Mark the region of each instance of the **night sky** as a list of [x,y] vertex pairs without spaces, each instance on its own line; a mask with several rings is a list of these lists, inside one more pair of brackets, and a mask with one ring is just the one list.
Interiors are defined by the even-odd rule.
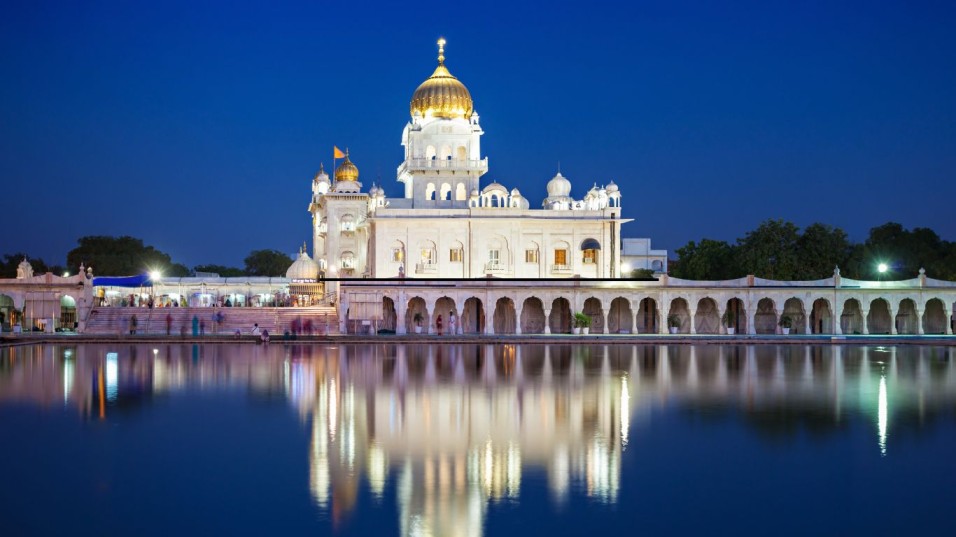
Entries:
[[332,145],[350,149],[366,191],[375,180],[392,196],[403,195],[394,173],[402,158],[401,136],[413,91],[436,67],[436,38],[447,38],[446,65],[470,90],[485,133],[481,143],[491,169],[481,180],[518,188],[538,208],[559,160],[579,199],[593,183],[618,182],[624,195],[625,236],[652,237],[655,247],[671,250],[704,237],[732,241],[768,218],[785,218],[803,226],[818,220],[844,228],[853,240],[865,240],[868,229],[891,220],[909,227],[933,227],[943,238],[956,241],[956,2],[712,1],[663,0],[651,2],[428,3],[390,2],[217,3],[177,2],[14,2],[5,4],[0,21],[0,178],[3,213],[0,254],[21,250],[60,264],[79,236],[93,234],[138,236],[188,266],[211,263],[241,266],[250,249],[271,248],[291,253],[311,238],[308,205],[312,178],[321,161],[330,167]]

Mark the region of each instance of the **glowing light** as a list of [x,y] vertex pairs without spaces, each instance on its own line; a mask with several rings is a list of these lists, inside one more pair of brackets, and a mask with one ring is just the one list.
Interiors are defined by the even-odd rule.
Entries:
[[154,282],[155,282],[159,281],[162,277],[161,273],[158,271],[156,271],[155,270],[150,272],[150,280]]
[[115,401],[118,395],[118,353],[107,353],[106,360],[105,374],[106,380],[106,399],[110,401]]
[[888,265],[885,263],[879,263],[877,268],[879,273],[886,273],[888,269]]
[[887,432],[888,410],[887,396],[886,377],[884,371],[881,375],[878,398],[878,420],[879,442],[881,453],[884,457],[886,454],[886,440]]
[[71,274],[67,271],[63,273],[63,277],[69,277],[70,275]]
[[626,374],[621,379],[620,417],[622,451],[626,449],[628,444],[629,424],[629,393]]

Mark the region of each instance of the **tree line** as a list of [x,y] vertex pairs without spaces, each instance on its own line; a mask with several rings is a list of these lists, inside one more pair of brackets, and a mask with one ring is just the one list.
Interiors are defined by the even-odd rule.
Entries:
[[244,268],[208,264],[195,266],[191,269],[184,265],[173,261],[171,256],[145,243],[140,239],[128,236],[115,237],[109,236],[86,236],[78,239],[78,246],[67,252],[65,265],[51,264],[22,252],[3,255],[0,259],[0,278],[14,278],[19,264],[24,258],[28,259],[36,274],[51,272],[58,275],[68,272],[75,275],[81,265],[92,267],[96,275],[122,276],[140,274],[157,270],[165,277],[184,277],[194,275],[198,272],[216,273],[224,277],[251,276],[284,276],[293,261],[289,255],[276,250],[253,250],[244,260]]
[[[684,279],[707,280],[735,279],[751,274],[763,278],[781,280],[814,280],[831,277],[836,266],[840,267],[842,276],[862,280],[888,280],[917,277],[920,268],[925,268],[928,277],[956,281],[956,242],[942,240],[932,229],[918,227],[908,231],[900,223],[891,222],[872,228],[864,243],[852,243],[843,229],[820,223],[814,223],[801,230],[796,224],[780,219],[769,219],[733,243],[705,238],[697,242],[691,241],[676,250],[677,260],[670,263],[670,275]],[[881,264],[885,265],[885,272],[878,271]]]

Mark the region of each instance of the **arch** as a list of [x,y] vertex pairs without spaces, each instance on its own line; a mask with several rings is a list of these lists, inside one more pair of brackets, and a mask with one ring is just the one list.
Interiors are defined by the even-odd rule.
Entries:
[[468,156],[466,147],[462,145],[461,145],[456,148],[456,158],[463,161],[468,159],[467,158]]
[[529,297],[523,301],[520,323],[522,334],[543,334],[546,321],[542,301],[536,297]]
[[425,193],[425,200],[434,200],[436,195],[436,188],[434,183],[429,182],[426,186]]
[[726,310],[729,322],[728,328],[733,328],[736,334],[746,334],[748,329],[747,322],[747,317],[744,303],[741,299],[736,297],[728,300],[726,304]]
[[450,145],[442,145],[439,155],[439,159],[444,161],[450,159],[452,155],[452,149]]
[[400,263],[404,263],[406,258],[405,245],[401,240],[396,240],[391,243],[390,249],[390,258],[391,262]]
[[923,320],[923,332],[926,334],[946,334],[947,318],[944,302],[937,297],[928,301],[924,309]]
[[437,154],[435,146],[431,145],[426,146],[425,157],[428,160],[433,160],[435,159]]
[[623,297],[616,297],[611,303],[608,318],[608,333],[614,334],[619,333],[631,333],[634,319],[629,300]]
[[651,263],[651,269],[655,272],[659,272],[663,271],[663,262],[660,260],[653,260]]
[[583,306],[583,313],[591,318],[591,324],[589,332],[593,334],[601,334],[605,333],[604,320],[604,315],[601,301],[595,297],[591,297],[586,299]]
[[852,298],[845,301],[843,311],[841,315],[840,322],[841,330],[843,334],[863,334],[864,321],[862,313],[862,309],[858,300]]
[[501,297],[496,302],[493,317],[494,334],[514,334],[516,331],[516,312],[514,303],[512,299],[507,297]]
[[381,330],[385,330],[395,332],[397,328],[397,313],[393,299],[387,296],[383,296],[383,310],[382,321],[380,327]]
[[672,327],[672,320],[677,321],[677,333],[690,333],[690,310],[686,299],[682,298],[676,298],[671,301],[670,309],[668,313],[668,327]]
[[421,333],[428,333],[429,324],[428,321],[428,313],[426,303],[423,298],[417,296],[408,301],[405,317],[406,332],[411,334],[416,332],[416,328],[418,325],[415,321],[415,315],[419,314],[422,318],[421,324],[422,328]]
[[914,300],[908,298],[902,300],[899,305],[899,308],[894,320],[897,334],[918,334],[919,330],[919,319],[916,310],[916,305]]
[[[437,321],[439,314],[442,318],[442,324],[444,333],[451,334],[449,320],[453,312],[458,317],[457,306],[453,299],[447,296],[444,296],[436,300],[432,313],[432,326],[437,326]],[[458,331],[458,327],[456,327],[456,332]]]
[[437,199],[444,200],[451,200],[451,193],[452,189],[450,184],[446,182],[441,184],[439,198]]
[[76,312],[76,300],[71,296],[67,295],[63,295],[60,300],[59,327],[71,330],[76,326],[77,317]]
[[659,333],[660,331],[658,324],[659,315],[657,309],[657,304],[655,299],[647,297],[640,301],[639,306],[636,327],[638,333]]
[[10,331],[13,324],[15,324],[15,304],[14,300],[10,295],[0,294],[0,331]]
[[754,316],[754,323],[755,333],[760,334],[775,334],[778,320],[774,301],[769,298],[762,298],[757,305],[757,310]]
[[419,256],[418,263],[429,266],[437,264],[438,260],[437,255],[437,246],[432,240],[424,240],[419,243]]
[[811,333],[816,334],[829,334],[833,333],[832,318],[832,313],[829,302],[823,298],[818,298],[812,303],[810,317],[810,323]]
[[467,197],[466,189],[464,183],[458,183],[455,190],[455,201],[466,201]]
[[889,302],[883,298],[878,298],[871,301],[869,312],[866,319],[867,325],[868,334],[890,334],[893,320],[890,315]]
[[696,334],[718,334],[720,330],[720,318],[716,302],[713,298],[706,297],[699,300],[697,306],[694,318]]
[[572,323],[572,318],[570,304],[567,299],[559,297],[553,300],[550,315],[548,321],[550,330],[552,334],[565,333],[571,333]]
[[790,317],[791,321],[790,334],[804,334],[806,331],[806,316],[803,303],[799,298],[791,297],[784,302],[783,315]]
[[460,317],[462,334],[479,334],[483,332],[485,324],[484,314],[482,301],[476,297],[470,297],[465,301],[462,312]]

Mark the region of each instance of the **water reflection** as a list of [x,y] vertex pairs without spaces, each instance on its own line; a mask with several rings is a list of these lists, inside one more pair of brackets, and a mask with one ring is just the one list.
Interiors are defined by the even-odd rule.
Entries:
[[564,504],[571,495],[581,495],[597,502],[616,503],[621,487],[622,455],[627,448],[640,450],[642,427],[658,412],[673,406],[711,417],[730,410],[760,435],[773,438],[805,430],[820,434],[837,431],[853,420],[870,428],[878,450],[886,457],[892,430],[917,427],[952,409],[956,396],[953,349],[932,347],[893,348],[769,346],[514,346],[510,345],[282,347],[211,345],[168,345],[155,348],[132,346],[29,346],[0,349],[0,405],[26,401],[45,407],[65,406],[92,420],[109,420],[112,413],[142,407],[155,395],[191,389],[232,389],[285,398],[310,430],[308,450],[308,488],[315,506],[338,523],[357,510],[363,488],[380,502],[394,489],[402,535],[481,535],[491,503],[520,500],[523,478],[543,474],[553,503]]

